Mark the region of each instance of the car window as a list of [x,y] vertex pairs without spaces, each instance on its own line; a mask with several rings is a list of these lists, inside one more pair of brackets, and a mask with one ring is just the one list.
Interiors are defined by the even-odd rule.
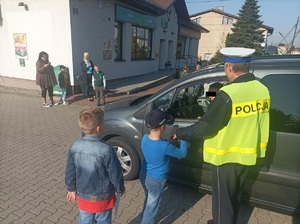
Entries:
[[164,111],[168,111],[167,110],[170,106],[170,104],[172,100],[174,93],[175,90],[173,90],[162,96],[153,102],[153,109],[160,109]]
[[283,74],[285,75],[270,75],[263,78],[261,82],[268,87],[271,97],[270,123],[270,129],[274,131],[282,132],[295,133],[300,134],[300,75],[293,74],[289,75]]
[[[168,111],[170,113],[176,118],[195,119],[199,118],[204,115],[205,109],[208,105],[208,101],[205,97],[204,85],[199,83],[195,83],[197,84],[191,84],[187,86],[183,86],[177,89],[176,94]],[[204,102],[203,106],[199,105],[197,101],[197,100],[201,98],[204,97],[203,100],[207,103],[205,104]]]
[[[208,107],[210,102],[209,97],[206,96],[210,86],[217,82],[205,82],[207,83],[199,82],[195,82],[176,88],[175,92],[170,92],[164,95],[158,99],[154,101],[153,106],[154,109],[159,108],[157,109],[162,109],[173,115],[174,118],[185,119],[198,119],[202,117],[206,111]],[[223,84],[225,82],[220,82]]]

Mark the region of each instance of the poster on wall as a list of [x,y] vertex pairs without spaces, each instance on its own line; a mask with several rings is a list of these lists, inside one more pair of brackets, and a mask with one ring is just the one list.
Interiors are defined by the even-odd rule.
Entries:
[[103,58],[103,60],[111,60],[112,58],[112,43],[111,39],[107,38],[103,38],[102,41]]
[[26,34],[24,33],[15,33],[13,34],[14,40],[15,52],[16,58],[23,59],[28,59],[27,49],[27,45]]
[[19,60],[20,64],[21,67],[25,67],[25,60],[20,58]]

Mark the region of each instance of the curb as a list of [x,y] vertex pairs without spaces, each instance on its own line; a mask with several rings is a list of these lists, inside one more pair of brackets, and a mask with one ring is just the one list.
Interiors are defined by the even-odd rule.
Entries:
[[124,93],[128,95],[136,93],[147,90],[148,89],[155,87],[170,81],[174,79],[176,74],[168,76],[167,76],[160,79],[152,82],[141,87],[137,87],[130,90],[128,90]]
[[30,89],[15,87],[0,85],[0,92],[10,94],[16,94],[29,95],[33,96],[32,95],[38,96],[40,97],[41,95],[40,90]]
[[[147,90],[154,87],[158,86],[174,79],[176,75],[177,74],[173,74],[173,75],[166,76],[159,79],[151,82],[142,86],[136,87],[128,90],[124,90],[116,93],[118,96],[125,95],[135,94],[136,93]],[[14,87],[2,85],[0,83],[0,92],[13,94],[32,95],[36,96],[40,96],[40,90],[24,88]],[[59,97],[61,96],[54,95],[54,97]]]

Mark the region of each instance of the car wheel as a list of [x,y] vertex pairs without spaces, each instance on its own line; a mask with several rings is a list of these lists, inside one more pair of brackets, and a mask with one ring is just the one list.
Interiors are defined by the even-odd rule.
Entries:
[[120,163],[123,170],[124,180],[133,180],[137,175],[139,171],[140,167],[140,161],[138,155],[136,151],[131,145],[131,144],[127,142],[124,138],[120,137],[115,137],[108,140],[107,143],[111,145],[115,150]]

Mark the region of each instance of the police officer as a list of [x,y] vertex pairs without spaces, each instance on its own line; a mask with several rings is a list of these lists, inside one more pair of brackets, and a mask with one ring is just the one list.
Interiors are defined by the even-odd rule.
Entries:
[[224,55],[225,64],[224,69],[230,84],[222,87],[204,115],[197,123],[188,127],[178,129],[174,135],[174,138],[189,140],[200,138],[204,138],[203,154],[205,162],[212,164],[212,208],[213,220],[210,220],[206,223],[221,224],[236,224],[237,220],[243,185],[245,181],[249,167],[255,165],[257,158],[265,157],[266,148],[268,140],[269,130],[269,121],[270,99],[269,91],[265,86],[255,79],[255,75],[249,72],[251,56],[255,51],[254,49],[244,48],[223,48],[219,51]]

